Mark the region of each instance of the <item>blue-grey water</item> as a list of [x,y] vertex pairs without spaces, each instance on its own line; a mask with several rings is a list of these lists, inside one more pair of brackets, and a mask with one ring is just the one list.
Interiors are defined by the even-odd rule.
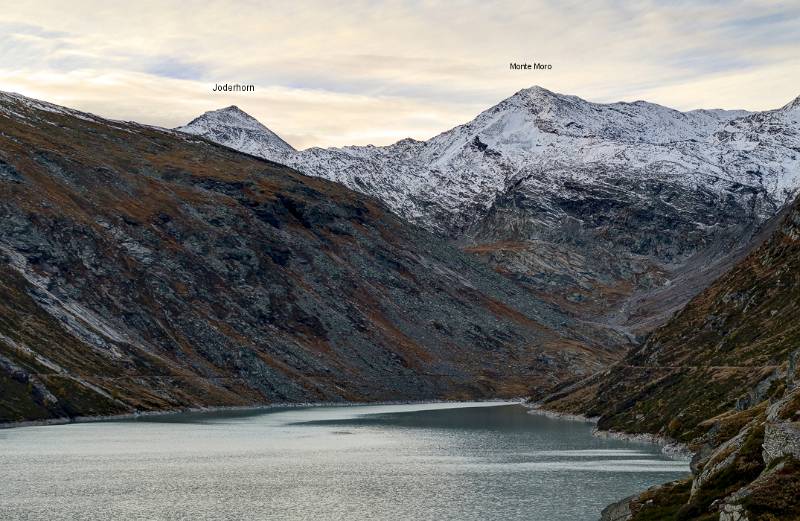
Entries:
[[667,458],[653,445],[592,437],[589,424],[530,415],[517,404],[475,403],[296,408],[257,413],[190,413],[138,420],[21,428],[0,431],[0,520],[391,520],[526,521],[597,520],[602,506],[650,486],[688,474],[688,463]]

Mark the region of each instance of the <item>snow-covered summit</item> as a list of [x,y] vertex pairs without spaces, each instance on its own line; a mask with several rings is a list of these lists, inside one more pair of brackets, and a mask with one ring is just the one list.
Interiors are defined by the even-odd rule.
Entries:
[[235,126],[241,128],[245,128],[257,130],[263,130],[265,127],[256,119],[245,112],[235,105],[216,110],[207,112],[202,116],[189,123],[190,126],[193,122],[195,125],[215,123],[223,123],[229,126]]
[[296,151],[293,147],[254,118],[233,104],[232,106],[207,112],[176,130],[208,138],[219,143],[249,154],[276,160],[284,155]]
[[515,119],[507,113],[526,113],[530,115],[529,123],[542,131],[575,137],[612,139],[618,141],[663,143],[702,138],[721,122],[746,115],[746,111],[701,110],[682,112],[658,104],[641,101],[603,104],[589,102],[576,96],[559,94],[540,87],[533,87],[521,91],[480,115],[477,119],[501,113],[504,120]]

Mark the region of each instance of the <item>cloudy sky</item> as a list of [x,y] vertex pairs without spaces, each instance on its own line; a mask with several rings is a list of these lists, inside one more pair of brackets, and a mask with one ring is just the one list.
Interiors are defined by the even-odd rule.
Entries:
[[[180,125],[205,111],[236,103],[297,147],[389,143],[405,137],[426,138],[473,118],[476,114],[522,88],[538,85],[598,102],[648,100],[681,109],[706,108],[770,109],[781,106],[800,94],[800,2],[742,1],[473,1],[213,1],[42,1],[6,3],[0,12],[0,90],[13,91],[118,119],[127,119],[169,127]],[[256,93],[212,93],[214,83],[254,83]],[[511,71],[508,66],[510,61],[551,63],[552,71]]]

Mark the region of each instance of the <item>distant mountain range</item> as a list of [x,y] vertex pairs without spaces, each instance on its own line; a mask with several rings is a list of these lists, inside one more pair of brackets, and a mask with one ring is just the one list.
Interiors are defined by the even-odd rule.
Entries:
[[234,106],[210,112],[177,129],[341,184],[378,199],[400,216],[448,239],[466,251],[479,255],[498,271],[513,276],[540,298],[579,318],[592,320],[635,338],[655,328],[753,247],[757,229],[792,199],[800,187],[800,98],[776,110],[761,112],[702,110],[682,112],[647,102],[599,104],[535,87],[522,90],[466,123],[425,141],[406,139],[387,147],[357,146],[296,151],[266,127]]
[[407,139],[386,147],[362,146],[296,151],[273,132],[235,106],[205,113],[177,130],[198,135],[235,149],[291,166],[307,174],[329,179],[384,201],[397,214],[428,229],[459,237],[480,238],[481,227],[502,199],[518,192],[547,198],[537,212],[551,225],[571,215],[558,201],[578,195],[574,184],[600,183],[618,186],[620,177],[644,183],[655,182],[724,197],[737,190],[764,193],[755,210],[760,216],[770,215],[793,195],[800,184],[798,145],[800,129],[800,98],[780,109],[762,113],[716,110],[678,111],[647,102],[598,104],[536,87],[520,91],[466,123],[426,141]]

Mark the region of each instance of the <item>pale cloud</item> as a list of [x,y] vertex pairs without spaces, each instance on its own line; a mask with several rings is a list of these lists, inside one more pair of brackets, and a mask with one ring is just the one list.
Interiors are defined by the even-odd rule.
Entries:
[[[795,3],[744,0],[729,2],[511,2],[423,1],[407,2],[218,2],[34,2],[5,6],[0,15],[0,89],[15,91],[118,119],[128,119],[169,127],[183,124],[203,111],[235,104],[254,115],[297,147],[393,142],[404,137],[426,138],[472,118],[480,111],[521,89],[536,84],[596,101],[645,99],[682,109],[705,107],[765,109],[778,107],[800,94],[800,7]],[[213,82],[255,83],[255,94],[212,94]],[[552,71],[509,71],[509,61],[539,61],[554,64]]]

